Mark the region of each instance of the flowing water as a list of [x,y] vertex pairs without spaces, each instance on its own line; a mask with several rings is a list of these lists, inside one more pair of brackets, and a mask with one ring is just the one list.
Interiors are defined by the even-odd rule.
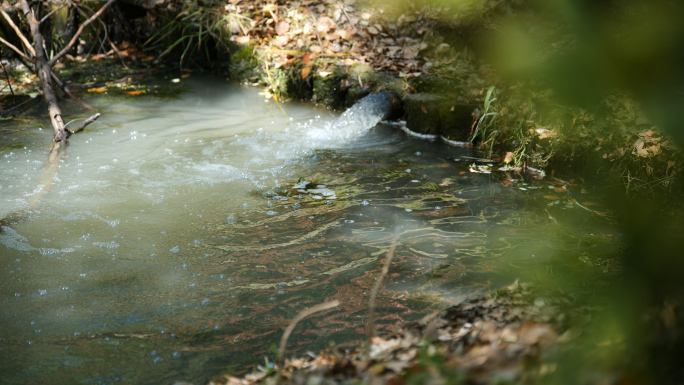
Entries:
[[[290,339],[288,353],[301,355],[330,345],[352,346],[364,339],[369,293],[393,238],[398,238],[396,255],[383,290],[379,293],[377,331],[384,334],[477,292],[540,274],[547,276],[609,263],[619,248],[619,232],[577,193],[584,206],[575,205],[558,183],[547,179],[525,184],[513,173],[474,173],[487,163],[477,152],[411,138],[393,126],[380,124],[383,100],[371,100],[340,117],[306,105],[288,104],[281,109],[254,92],[211,79],[186,79],[178,87],[188,89],[177,98],[156,97],[150,84],[148,95],[92,95],[86,100],[104,115],[74,139],[50,183],[44,181],[46,149],[51,130],[30,128],[16,140],[23,144],[0,152],[0,217],[24,210],[26,217],[0,231],[0,370],[3,383],[166,383],[183,380],[197,383],[230,370],[238,373],[270,356],[288,322],[306,307],[338,298],[342,305],[301,322]],[[15,121],[0,128],[6,142],[23,123]],[[39,208],[28,211],[28,203],[35,194],[43,194]]]

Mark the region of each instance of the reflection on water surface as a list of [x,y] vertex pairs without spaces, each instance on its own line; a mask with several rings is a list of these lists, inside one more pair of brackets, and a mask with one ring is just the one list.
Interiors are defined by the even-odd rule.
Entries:
[[[470,173],[470,165],[479,162],[477,152],[411,139],[393,127],[381,125],[369,130],[354,126],[352,139],[328,112],[294,104],[286,106],[287,118],[274,104],[264,102],[257,93],[212,81],[195,80],[189,85],[193,90],[177,100],[118,98],[100,95],[89,101],[103,112],[102,124],[75,138],[50,187],[40,208],[0,234],[0,293],[1,297],[0,368],[7,383],[155,383],[182,380],[200,382],[231,367],[240,370],[264,359],[291,319],[304,308],[337,298],[343,305],[301,322],[290,339],[289,352],[300,354],[336,343],[347,347],[363,339],[370,291],[393,237],[399,238],[396,256],[378,303],[378,330],[385,333],[471,294],[533,274],[561,274],[588,261],[606,260],[616,253],[618,235],[603,218],[577,206],[542,181],[523,188],[501,184],[502,175]],[[0,179],[1,215],[25,209],[43,171],[45,154],[40,146],[1,153],[3,169]],[[369,109],[347,119],[366,124],[377,119]],[[42,130],[40,139],[49,141],[49,131]]]

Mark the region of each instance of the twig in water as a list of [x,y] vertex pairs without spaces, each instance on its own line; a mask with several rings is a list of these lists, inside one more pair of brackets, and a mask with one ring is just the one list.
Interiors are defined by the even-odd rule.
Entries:
[[15,96],[11,84],[11,80],[9,76],[3,63],[2,62],[2,58],[0,55],[0,66],[2,66],[5,76],[5,77],[7,80],[7,84],[9,87],[10,91],[13,96]]
[[[384,279],[388,272],[397,244],[397,236],[392,241],[389,251],[388,251],[385,263],[372,289],[369,308],[369,315],[367,327],[368,343],[367,349],[369,350],[375,330],[374,326],[375,312],[375,302],[380,287]],[[368,354],[366,354],[367,358]]]
[[335,307],[339,306],[339,300],[332,301],[319,304],[314,306],[301,312],[293,319],[285,330],[281,338],[280,345],[278,351],[278,360],[279,360],[281,369],[283,368],[285,348],[289,337],[298,323],[305,318],[315,313]]
[[72,135],[77,133],[81,131],[88,125],[94,121],[98,118],[99,118],[101,114],[100,113],[96,113],[96,114],[92,116],[87,119],[77,128],[71,132]]

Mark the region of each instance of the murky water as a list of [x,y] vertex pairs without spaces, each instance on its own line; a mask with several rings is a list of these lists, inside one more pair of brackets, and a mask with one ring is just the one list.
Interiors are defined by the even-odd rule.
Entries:
[[617,253],[619,233],[601,216],[568,200],[567,193],[543,180],[530,185],[501,183],[505,175],[470,173],[472,163],[485,164],[476,152],[413,139],[394,127],[383,124],[368,130],[378,119],[368,109],[337,123],[333,113],[296,104],[283,106],[286,114],[252,90],[238,88],[214,79],[189,80],[180,85],[191,89],[177,99],[100,95],[88,99],[104,116],[86,132],[75,137],[50,186],[40,184],[47,151],[35,141],[50,142],[50,130],[31,130],[31,135],[18,138],[27,147],[0,152],[0,215],[25,210],[32,196],[45,190],[40,207],[0,233],[0,368],[3,383],[163,383],[182,380],[200,383],[227,370],[240,371],[268,356],[291,318],[305,308],[335,298],[343,305],[302,322],[291,337],[288,352],[300,354],[335,344],[352,345],[363,339],[370,290],[393,238],[398,238],[396,258],[378,302],[378,330],[385,333],[471,294],[535,274],[553,275],[591,263],[604,264]]

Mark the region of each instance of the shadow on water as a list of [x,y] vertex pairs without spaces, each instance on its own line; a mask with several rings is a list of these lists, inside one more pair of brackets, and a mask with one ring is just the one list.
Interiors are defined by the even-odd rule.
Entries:
[[[0,233],[1,369],[6,383],[113,383],[119,381],[138,383],[204,379],[232,367],[240,371],[270,355],[288,322],[303,309],[327,300],[340,299],[341,306],[300,322],[289,341],[287,354],[299,354],[336,344],[349,347],[364,339],[369,293],[394,234],[399,234],[395,258],[377,301],[378,333],[386,333],[474,294],[512,282],[515,278],[530,279],[542,276],[560,280],[578,270],[596,272],[616,257],[622,236],[601,211],[600,199],[582,197],[583,206],[575,205],[569,194],[578,188],[567,184],[567,191],[548,178],[525,184],[518,175],[474,173],[487,163],[475,151],[412,139],[390,125],[371,127],[381,118],[372,108],[344,118],[370,125],[349,135],[332,113],[301,105],[285,105],[287,116],[254,92],[204,79],[189,82],[193,91],[176,100],[137,99],[98,95],[87,102],[103,111],[102,125],[74,140],[40,209],[30,211],[26,220]],[[0,180],[3,215],[24,208],[33,191],[45,154],[29,148],[0,154],[5,165]]]

